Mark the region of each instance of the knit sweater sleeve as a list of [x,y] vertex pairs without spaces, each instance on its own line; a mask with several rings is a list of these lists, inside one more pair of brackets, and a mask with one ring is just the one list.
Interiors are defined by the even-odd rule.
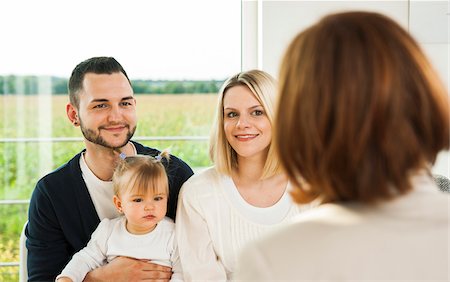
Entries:
[[[183,281],[183,272],[181,263],[179,255],[178,247],[176,241],[175,236],[171,236],[169,243],[172,246],[171,251],[171,258],[170,258],[172,265],[172,271],[173,273],[170,281],[173,282],[179,282]],[[174,235],[174,232],[171,234]]]
[[198,198],[197,182],[188,180],[183,186],[181,190],[178,204],[176,228],[176,237],[185,281],[203,280],[218,281],[225,281],[227,277],[224,267],[218,258],[214,249],[212,240],[202,209],[202,205]]

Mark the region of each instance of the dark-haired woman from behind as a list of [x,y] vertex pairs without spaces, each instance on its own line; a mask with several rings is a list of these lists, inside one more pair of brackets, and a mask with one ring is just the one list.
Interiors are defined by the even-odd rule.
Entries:
[[262,281],[266,280],[337,281],[449,281],[449,197],[437,188],[429,171],[439,151],[449,149],[449,105],[448,94],[416,42],[405,30],[392,20],[380,14],[365,12],[349,12],[329,15],[297,36],[289,46],[283,60],[280,73],[280,97],[275,124],[275,135],[281,162],[291,180],[297,187],[294,193],[297,202],[303,203],[318,199],[322,205],[298,216],[295,223],[257,242],[244,251],[236,279]]

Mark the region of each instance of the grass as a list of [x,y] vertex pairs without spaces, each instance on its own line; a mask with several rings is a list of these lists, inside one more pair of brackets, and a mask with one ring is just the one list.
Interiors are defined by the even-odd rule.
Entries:
[[[135,137],[162,136],[208,136],[213,119],[217,95],[207,94],[187,94],[185,95],[137,95],[137,113],[139,119]],[[0,142],[0,200],[29,199],[35,184],[39,178],[66,162],[83,148],[83,142],[23,142],[19,143],[7,142]],[[0,96],[0,138],[45,137],[82,137],[79,128],[72,127],[65,114],[65,106],[68,100],[68,96],[49,96],[45,95],[27,96],[22,95],[12,96]],[[19,239],[22,228],[27,219],[27,213],[28,205],[17,204],[13,205],[0,205],[0,262],[19,262]],[[208,155],[208,141],[142,141],[144,145],[161,149],[170,147],[171,153],[183,159],[192,167],[202,167],[211,165]],[[1,267],[0,272],[0,281],[18,281],[18,267]]]

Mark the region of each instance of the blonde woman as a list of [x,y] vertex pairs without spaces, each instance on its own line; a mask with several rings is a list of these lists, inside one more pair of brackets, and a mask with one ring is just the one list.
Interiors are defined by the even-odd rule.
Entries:
[[237,257],[243,246],[284,222],[299,212],[299,208],[292,201],[289,194],[289,183],[286,176],[280,169],[279,160],[275,153],[272,138],[272,128],[274,113],[274,103],[276,92],[275,80],[267,73],[257,70],[253,70],[235,75],[227,80],[219,93],[216,120],[210,140],[210,154],[215,166],[193,177],[184,184],[180,193],[177,214],[176,233],[185,280],[209,280],[220,281],[229,280],[234,271]]

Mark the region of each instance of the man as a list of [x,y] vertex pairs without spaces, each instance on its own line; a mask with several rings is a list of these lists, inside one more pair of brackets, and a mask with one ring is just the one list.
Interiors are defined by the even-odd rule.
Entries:
[[[113,192],[111,179],[117,162],[120,157],[138,154],[157,155],[160,151],[146,147],[130,140],[136,130],[136,103],[130,81],[124,69],[113,57],[95,57],[79,63],[73,71],[69,81],[69,91],[70,101],[66,108],[67,116],[73,125],[81,128],[86,148],[61,167],[39,180],[33,193],[29,209],[29,220],[26,229],[28,256],[27,261],[29,280],[36,281],[45,281],[54,280],[74,253],[83,248],[89,240],[92,233],[102,218],[113,218],[119,215],[112,202]],[[109,264],[95,270],[88,274],[86,280],[110,281],[152,279],[170,279],[171,273],[170,268],[129,258],[119,257]],[[171,156],[170,161],[165,164],[169,180],[169,191],[168,216],[174,219],[179,188],[193,173],[190,167],[176,156]]]

